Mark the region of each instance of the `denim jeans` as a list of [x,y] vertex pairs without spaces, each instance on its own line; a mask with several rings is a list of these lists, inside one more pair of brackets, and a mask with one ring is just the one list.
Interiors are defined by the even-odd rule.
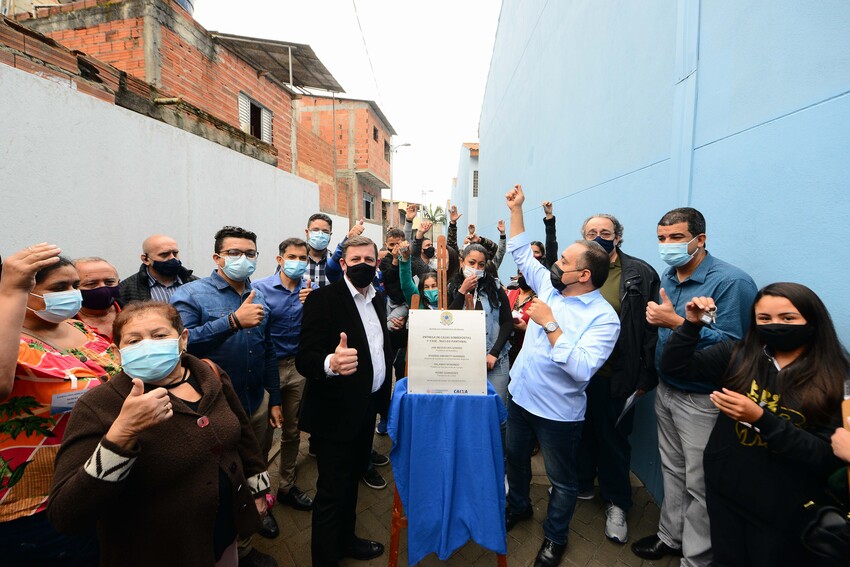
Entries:
[[576,506],[578,488],[577,471],[577,453],[583,422],[558,422],[533,415],[511,400],[508,409],[506,448],[509,491],[507,498],[508,509],[519,514],[530,508],[531,456],[535,441],[539,441],[548,478],[552,486],[547,512],[543,527],[545,537],[558,544],[566,544],[569,525]]
[[487,381],[492,384],[496,392],[507,406],[507,402],[508,386],[510,378],[509,373],[509,364],[507,356],[501,356],[496,362],[493,369],[487,371]]
[[34,515],[0,523],[0,549],[2,553],[3,565],[39,566],[44,565],[51,565],[73,567],[96,567],[99,562],[99,547],[94,527],[80,535],[71,536],[59,533],[48,521],[46,512],[41,512]]

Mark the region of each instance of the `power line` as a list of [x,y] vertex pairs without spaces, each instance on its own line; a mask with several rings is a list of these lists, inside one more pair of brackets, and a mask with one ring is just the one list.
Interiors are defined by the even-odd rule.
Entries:
[[383,102],[375,71],[368,48],[356,4],[356,0],[352,0],[353,5],[356,18],[367,57],[376,89],[378,101],[381,106],[383,106]]

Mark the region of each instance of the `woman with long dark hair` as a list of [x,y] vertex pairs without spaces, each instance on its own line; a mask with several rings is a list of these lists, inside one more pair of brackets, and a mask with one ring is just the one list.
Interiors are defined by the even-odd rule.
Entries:
[[803,507],[808,501],[824,502],[827,477],[841,465],[830,449],[830,435],[840,423],[844,382],[850,373],[850,360],[839,341],[827,309],[818,296],[807,287],[794,283],[773,283],[761,289],[755,298],[749,330],[742,341],[727,341],[696,352],[701,328],[715,307],[713,298],[695,297],[686,306],[686,322],[669,338],[660,363],[660,371],[676,378],[717,382],[719,389],[709,396],[721,412],[705,449],[704,462],[714,566],[811,566],[824,564],[802,546],[800,535]]
[[508,339],[513,329],[510,304],[506,294],[496,279],[486,273],[487,254],[485,248],[477,244],[470,244],[461,253],[461,269],[450,283],[448,293],[449,309],[465,310],[465,295],[471,295],[473,299],[474,309],[486,311],[487,378],[503,401],[507,403],[507,389],[509,378],[508,356],[509,348]]

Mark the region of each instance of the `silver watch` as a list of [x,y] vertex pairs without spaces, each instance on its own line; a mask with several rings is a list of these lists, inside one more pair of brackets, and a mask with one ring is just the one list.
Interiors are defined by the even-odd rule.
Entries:
[[543,326],[544,331],[548,334],[552,333],[556,331],[560,328],[557,322],[555,321],[550,321]]

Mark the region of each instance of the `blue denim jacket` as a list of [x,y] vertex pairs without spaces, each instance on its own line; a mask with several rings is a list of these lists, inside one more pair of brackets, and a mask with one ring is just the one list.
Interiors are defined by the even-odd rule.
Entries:
[[244,292],[241,296],[214,270],[210,276],[183,285],[172,295],[171,302],[178,311],[185,327],[189,330],[188,351],[199,358],[209,358],[221,367],[229,376],[244,408],[249,416],[256,411],[263,399],[264,390],[269,392],[269,406],[280,405],[279,378],[277,363],[268,323],[269,308],[261,291],[255,290],[254,303],[264,305],[265,317],[259,326],[234,333],[230,328],[227,315],[237,310],[252,290],[251,281],[246,281]]

